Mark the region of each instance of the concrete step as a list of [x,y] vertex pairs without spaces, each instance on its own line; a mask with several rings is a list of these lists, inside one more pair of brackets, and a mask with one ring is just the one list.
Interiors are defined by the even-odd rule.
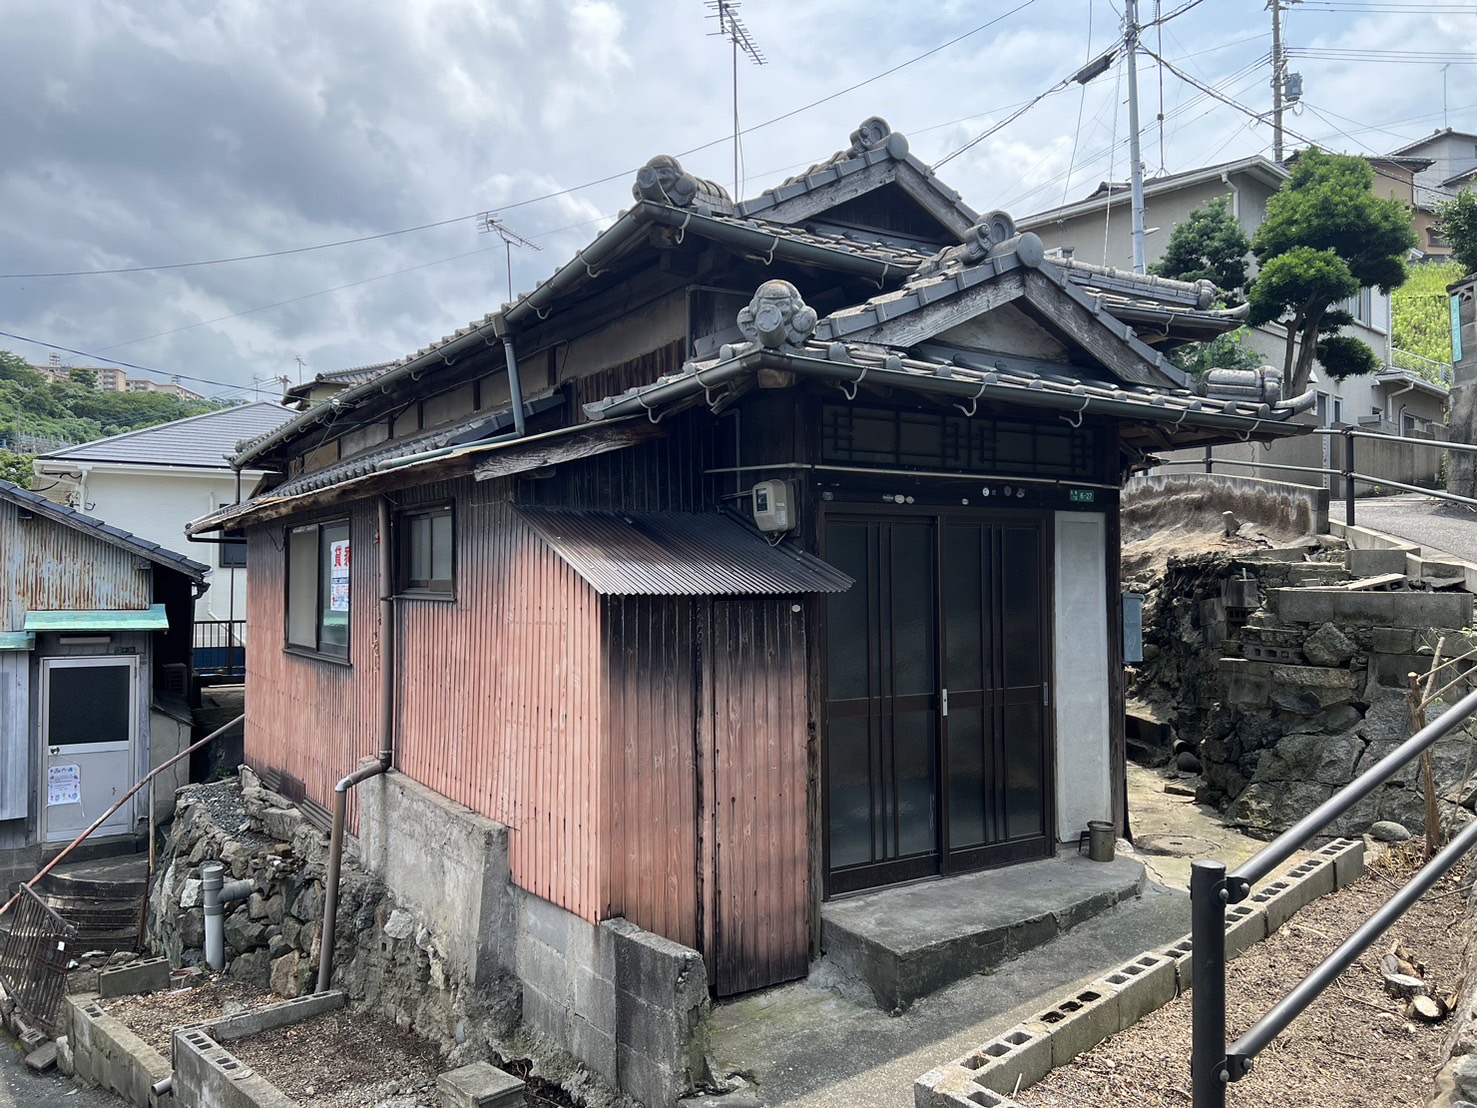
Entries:
[[148,874],[148,859],[146,854],[131,853],[89,860],[63,862],[39,882],[38,891],[65,897],[112,899],[135,898],[144,896]]
[[1037,946],[1125,900],[1138,896],[1146,886],[1146,868],[1137,860],[1121,857],[1105,864],[1067,853],[1056,858],[878,891],[822,904],[822,952],[843,970],[866,983],[883,1011],[904,1011],[917,1000],[955,982],[986,971]]

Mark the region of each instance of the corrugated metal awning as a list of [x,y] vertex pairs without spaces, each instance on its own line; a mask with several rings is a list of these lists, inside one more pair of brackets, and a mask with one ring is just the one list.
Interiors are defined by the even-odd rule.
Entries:
[[846,591],[853,579],[818,558],[783,545],[773,546],[761,535],[728,515],[668,512],[643,514],[588,511],[561,511],[520,507],[515,509],[566,563],[601,595],[780,595]]
[[27,611],[24,627],[25,632],[131,631],[167,630],[169,626],[164,604],[155,604],[144,610],[85,610]]
[[0,651],[28,651],[34,649],[34,633],[22,632],[0,632]]

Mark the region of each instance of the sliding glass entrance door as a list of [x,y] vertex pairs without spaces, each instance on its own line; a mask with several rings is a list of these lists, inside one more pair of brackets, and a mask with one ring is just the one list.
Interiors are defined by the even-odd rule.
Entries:
[[961,513],[888,517],[831,515],[826,526],[826,559],[856,579],[853,588],[828,602],[826,730],[824,753],[828,893],[832,894],[1047,854],[1050,781],[1046,720],[1044,524],[1032,516],[1014,520]]

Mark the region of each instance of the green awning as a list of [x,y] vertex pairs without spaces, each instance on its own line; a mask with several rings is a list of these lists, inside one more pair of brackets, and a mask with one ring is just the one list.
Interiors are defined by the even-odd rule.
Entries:
[[0,651],[28,651],[34,648],[34,634],[27,632],[21,631],[19,632],[0,632]]
[[164,604],[155,604],[145,610],[96,610],[28,611],[23,629],[27,632],[153,631],[169,629]]

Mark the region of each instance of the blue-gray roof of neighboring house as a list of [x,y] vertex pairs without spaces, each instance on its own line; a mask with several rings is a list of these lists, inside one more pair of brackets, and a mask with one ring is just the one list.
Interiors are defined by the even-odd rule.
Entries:
[[146,539],[65,506],[57,504],[40,495],[5,481],[0,481],[0,498],[37,515],[95,537],[101,541],[126,549],[155,563],[180,572],[196,580],[202,580],[210,567]]
[[168,466],[228,470],[239,443],[272,431],[298,413],[273,402],[258,401],[173,421],[52,452],[40,457],[45,460]]

